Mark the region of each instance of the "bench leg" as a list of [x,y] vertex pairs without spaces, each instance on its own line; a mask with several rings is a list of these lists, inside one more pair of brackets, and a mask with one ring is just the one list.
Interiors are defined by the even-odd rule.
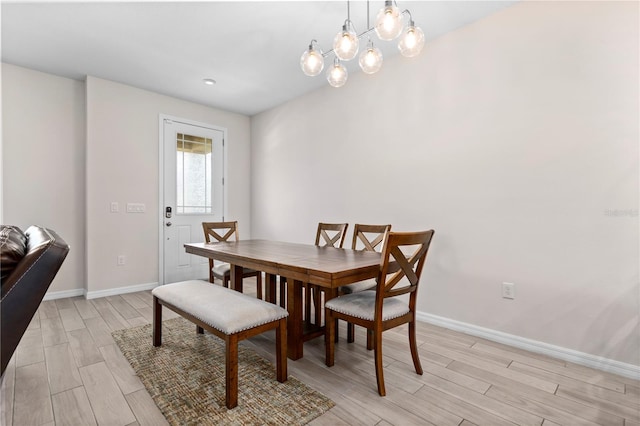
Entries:
[[196,330],[197,334],[204,334],[204,329],[202,327],[198,326],[196,326]]
[[277,380],[282,383],[286,381],[288,376],[287,367],[287,319],[285,317],[279,321],[279,325],[276,329],[276,368]]
[[286,382],[288,377],[287,368],[287,318],[282,318],[278,324],[278,328],[276,328],[276,379],[281,383]]
[[238,335],[228,335],[225,339],[226,352],[225,356],[226,370],[226,382],[225,386],[226,390],[226,407],[229,409],[236,407],[238,403]]
[[162,306],[159,302],[157,297],[153,296],[153,301],[153,346],[158,347],[156,346],[161,346],[162,322]]

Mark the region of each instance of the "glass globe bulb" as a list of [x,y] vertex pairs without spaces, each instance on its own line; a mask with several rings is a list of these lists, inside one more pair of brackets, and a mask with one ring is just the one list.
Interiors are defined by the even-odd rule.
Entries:
[[342,30],[334,37],[333,48],[336,55],[339,59],[347,61],[353,59],[357,53],[359,45],[359,41],[356,33],[351,30],[347,29],[347,25],[345,24]]
[[377,48],[370,44],[367,49],[362,52],[359,57],[359,64],[364,73],[373,74],[377,72],[382,67],[383,57],[381,51]]
[[418,27],[416,27],[411,23],[406,29],[399,42],[398,47],[402,55],[406,57],[414,57],[418,55],[421,51],[425,43],[425,39],[423,31]]
[[394,39],[402,32],[402,19],[401,14],[398,8],[391,3],[393,2],[387,0],[385,3],[385,7],[379,11],[376,19],[375,30],[376,33],[381,40],[389,41]]
[[346,83],[348,75],[347,70],[337,59],[332,66],[328,69],[326,75],[328,81],[330,85],[337,88],[342,86]]
[[303,72],[308,76],[316,76],[320,74],[324,67],[324,59],[321,53],[310,45],[308,50],[305,50],[302,55],[300,61],[300,65]]

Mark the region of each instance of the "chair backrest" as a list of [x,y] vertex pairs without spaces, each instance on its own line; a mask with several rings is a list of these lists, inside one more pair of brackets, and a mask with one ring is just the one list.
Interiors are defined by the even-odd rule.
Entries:
[[374,251],[378,251],[377,248],[382,249],[385,240],[391,228],[391,225],[377,225],[355,224],[353,233],[352,246],[352,250]]
[[324,247],[326,246],[342,248],[345,238],[348,225],[347,223],[337,224],[319,223],[316,236],[315,245]]
[[228,241],[232,236],[235,241],[239,240],[238,225],[238,221],[230,221],[228,222],[203,222],[202,224],[205,236],[205,240],[207,243],[212,242],[221,242]]
[[415,311],[417,290],[427,253],[434,234],[434,230],[415,232],[389,232],[382,252],[380,268],[377,285],[376,312],[381,314],[383,298],[394,297],[411,292],[409,305],[411,310]]

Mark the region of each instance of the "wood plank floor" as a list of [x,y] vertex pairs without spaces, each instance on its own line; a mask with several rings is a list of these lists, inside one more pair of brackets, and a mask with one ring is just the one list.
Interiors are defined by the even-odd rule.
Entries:
[[[337,406],[314,421],[312,425],[503,425],[640,425],[640,382],[587,368],[420,322],[418,329],[419,351],[424,373],[421,377],[415,374],[408,348],[407,327],[386,331],[383,338],[384,368],[387,396],[382,398],[377,395],[373,354],[365,349],[365,331],[357,329],[355,344],[346,343],[346,329],[342,323],[334,367],[328,368],[324,365],[324,346],[321,338],[305,343],[303,360],[289,361],[289,373],[331,398]],[[152,319],[151,296],[149,291],[89,300],[78,297],[43,302],[23,338],[4,376],[0,395],[1,425],[161,425],[167,423],[112,339],[111,331],[150,323]],[[243,343],[274,363],[274,335],[271,331]],[[164,309],[165,320],[176,315]],[[247,282],[245,288],[255,290],[255,286]]]

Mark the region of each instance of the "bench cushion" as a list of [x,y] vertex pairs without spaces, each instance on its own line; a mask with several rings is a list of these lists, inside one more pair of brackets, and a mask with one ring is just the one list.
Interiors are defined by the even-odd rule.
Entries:
[[205,323],[227,335],[232,334],[287,317],[289,312],[279,306],[211,283],[196,280],[168,284],[157,287],[152,291],[153,296],[179,309],[192,315]]

